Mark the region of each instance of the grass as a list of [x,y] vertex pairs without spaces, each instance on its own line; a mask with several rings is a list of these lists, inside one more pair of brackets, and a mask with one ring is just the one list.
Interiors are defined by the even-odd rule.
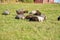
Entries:
[[[57,18],[60,14],[60,4],[36,4],[30,3],[32,4],[28,3],[29,4],[23,3],[19,3],[21,4],[0,4],[0,40],[60,40],[60,21],[57,21]],[[47,20],[43,22],[30,22],[27,20],[23,20],[21,19],[17,20],[15,19],[16,11],[15,13],[16,9],[20,9],[18,8],[23,8],[29,10],[29,12],[36,9],[40,9],[38,10],[40,11],[47,16]],[[2,15],[2,13],[5,9],[9,9],[11,14],[6,16],[4,15]]]

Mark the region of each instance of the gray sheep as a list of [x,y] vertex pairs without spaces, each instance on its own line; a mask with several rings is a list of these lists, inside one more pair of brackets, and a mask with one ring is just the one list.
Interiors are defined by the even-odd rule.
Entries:
[[8,9],[4,11],[3,14],[4,15],[9,15],[10,13]]

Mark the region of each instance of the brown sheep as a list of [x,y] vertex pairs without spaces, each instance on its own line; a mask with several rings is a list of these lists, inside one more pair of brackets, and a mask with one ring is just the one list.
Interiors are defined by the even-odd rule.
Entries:
[[28,13],[28,10],[20,9],[18,10],[16,10],[16,12],[18,15],[21,14]]
[[28,11],[23,9],[18,9],[20,10],[16,10],[17,15],[16,15],[15,19],[24,19],[25,18],[24,13],[28,13]]

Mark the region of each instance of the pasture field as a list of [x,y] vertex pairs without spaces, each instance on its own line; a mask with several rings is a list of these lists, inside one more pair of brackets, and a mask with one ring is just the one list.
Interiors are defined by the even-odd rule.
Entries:
[[[28,3],[21,3],[19,4],[0,4],[0,40],[60,40],[60,21],[57,21],[57,18],[60,14],[60,4],[38,4],[30,3],[32,4]],[[16,13],[15,11],[17,11],[15,10],[20,8],[23,8],[27,10],[29,10],[29,12],[33,10],[39,9],[39,11],[40,11],[47,16],[47,20],[46,20],[43,22],[29,22],[29,21],[25,19],[23,20],[21,19],[17,20],[15,19]],[[10,15],[4,16],[6,15],[2,15],[2,13],[5,9],[9,9],[10,11]],[[29,15],[27,14],[29,13],[25,14],[25,15]]]

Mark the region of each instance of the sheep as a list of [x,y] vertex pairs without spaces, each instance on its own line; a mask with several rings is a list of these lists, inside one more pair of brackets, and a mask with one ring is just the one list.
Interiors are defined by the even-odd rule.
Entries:
[[30,19],[33,15],[28,15],[24,18],[26,19]]
[[60,15],[58,18],[58,21],[60,21]]
[[15,19],[25,19],[25,16],[23,15],[16,15]]
[[4,15],[9,15],[10,13],[8,9],[7,9],[1,14]]
[[42,13],[38,11],[40,10],[33,10],[35,11],[31,11],[30,14],[40,16],[41,14]]
[[38,16],[34,15],[28,15],[24,18],[29,19],[29,21],[37,21],[42,22],[46,19],[42,16]]
[[37,16],[39,22],[43,22],[45,20],[44,17],[40,16]]
[[45,14],[42,14],[39,16],[44,17],[44,20],[48,19],[47,18]]
[[38,18],[33,16],[33,17],[30,18],[29,21],[39,21]]
[[16,10],[16,12],[18,15],[21,14],[28,13],[28,10],[21,9],[17,9],[19,10]]
[[24,18],[27,19],[30,21],[38,21],[37,17],[36,17],[33,15],[28,15]]
[[38,11],[40,10],[34,10],[36,11],[31,11],[30,14],[25,17],[27,19],[29,19],[29,21],[41,21],[42,22],[47,19],[46,15],[45,15],[40,12]]
[[30,18],[29,21],[36,21],[43,22],[44,21],[44,17],[38,16],[34,16]]
[[25,18],[24,13],[28,13],[28,11],[23,9],[18,9],[20,10],[16,10],[17,15],[16,15],[15,19],[24,19]]

